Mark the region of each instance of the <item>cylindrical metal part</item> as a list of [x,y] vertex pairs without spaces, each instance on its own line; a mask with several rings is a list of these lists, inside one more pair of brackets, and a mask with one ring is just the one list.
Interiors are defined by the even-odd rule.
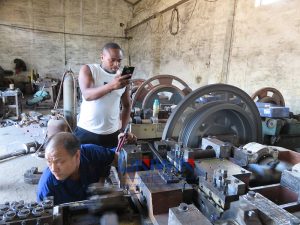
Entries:
[[64,116],[67,121],[70,125],[73,130],[76,126],[76,121],[77,123],[76,116],[76,97],[74,97],[76,88],[76,84],[73,72],[69,71],[65,74],[63,82],[63,102]]
[[149,146],[151,150],[163,166],[166,166],[165,163],[164,159],[162,157],[159,153],[154,147],[151,143],[148,143],[148,147]]
[[19,150],[8,154],[2,155],[0,157],[0,161],[13,157],[22,156],[20,155],[24,155],[28,152],[25,150]]
[[69,130],[66,121],[62,118],[57,117],[59,116],[51,116],[50,120],[48,121],[47,128],[47,137],[49,138],[53,135],[59,132],[67,132]]

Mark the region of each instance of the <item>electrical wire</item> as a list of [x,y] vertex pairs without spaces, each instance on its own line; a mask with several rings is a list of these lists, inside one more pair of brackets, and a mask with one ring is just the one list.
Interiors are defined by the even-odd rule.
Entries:
[[162,23],[163,19],[162,21],[163,16],[161,14],[158,19],[158,23],[156,29],[155,27],[155,31],[151,26],[149,21],[149,25],[150,31],[152,33],[158,33],[156,34],[160,33],[159,29],[162,25]]
[[148,6],[143,8],[142,7],[138,8],[137,7],[135,11],[134,9],[133,16],[134,17],[138,14],[144,11],[148,11],[152,9],[150,8],[155,8],[159,4],[161,0],[151,0],[152,4],[151,5],[147,4],[143,4]]
[[198,2],[198,0],[195,0],[195,4],[194,5],[191,13],[188,18],[184,20],[180,20],[180,21],[182,24],[186,24],[189,23],[189,22],[191,19],[194,13],[196,6]]
[[43,29],[39,29],[27,27],[23,27],[15,25],[8,24],[4,24],[0,23],[0,26],[3,26],[13,28],[20,30],[24,30],[25,31],[27,30],[41,32],[51,33],[58,34],[70,35],[79,36],[97,37],[107,38],[124,39],[130,39],[130,37],[113,36],[103,35],[99,35],[85,34],[73,33],[57,31],[47,30]]
[[[175,8],[172,10],[171,17],[169,25],[169,31],[171,35],[175,35],[174,36],[178,34],[179,30],[179,13],[177,8]],[[176,16],[176,29],[177,30],[173,31],[174,18],[175,20],[175,14]]]

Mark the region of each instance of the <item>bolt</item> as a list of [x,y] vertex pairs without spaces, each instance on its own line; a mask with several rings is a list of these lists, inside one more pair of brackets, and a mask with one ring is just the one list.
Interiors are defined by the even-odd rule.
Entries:
[[255,211],[251,210],[247,212],[247,214],[250,218],[251,217],[255,214]]
[[188,205],[185,203],[180,203],[179,207],[177,208],[181,211],[187,211],[188,209]]
[[256,194],[254,191],[250,191],[246,194],[250,197],[253,197],[254,198]]
[[290,219],[290,224],[293,225],[299,225],[300,224],[300,220],[297,218],[294,218]]
[[136,191],[139,192],[140,190],[139,186],[137,184],[136,186]]

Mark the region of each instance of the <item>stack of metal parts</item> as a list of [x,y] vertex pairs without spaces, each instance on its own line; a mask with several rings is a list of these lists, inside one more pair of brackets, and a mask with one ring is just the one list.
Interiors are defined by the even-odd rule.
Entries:
[[39,203],[36,202],[24,203],[24,201],[12,202],[8,202],[4,204],[0,205],[0,224],[20,224],[24,225],[31,224],[35,225],[42,224],[49,224],[49,225],[53,223],[53,200],[49,199],[45,199],[45,200]]
[[91,199],[87,200],[67,203],[53,206],[53,201],[50,199],[46,199],[40,203],[34,202],[28,203],[24,203],[24,201],[14,202],[10,202],[0,205],[0,224],[13,225],[93,225],[97,224],[102,225],[118,225],[119,222],[127,224],[131,223],[134,224],[140,224],[140,216],[134,212],[130,206],[130,197],[124,193],[124,191],[120,189],[97,187],[95,186],[90,188],[92,195]]

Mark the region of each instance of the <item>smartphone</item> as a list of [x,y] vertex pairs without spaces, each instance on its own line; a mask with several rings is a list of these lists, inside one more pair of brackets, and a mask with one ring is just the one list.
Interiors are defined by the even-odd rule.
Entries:
[[[135,67],[129,66],[124,66],[123,71],[122,70],[121,76],[131,74],[132,75],[134,71]],[[126,78],[128,79],[132,78],[130,77]]]

